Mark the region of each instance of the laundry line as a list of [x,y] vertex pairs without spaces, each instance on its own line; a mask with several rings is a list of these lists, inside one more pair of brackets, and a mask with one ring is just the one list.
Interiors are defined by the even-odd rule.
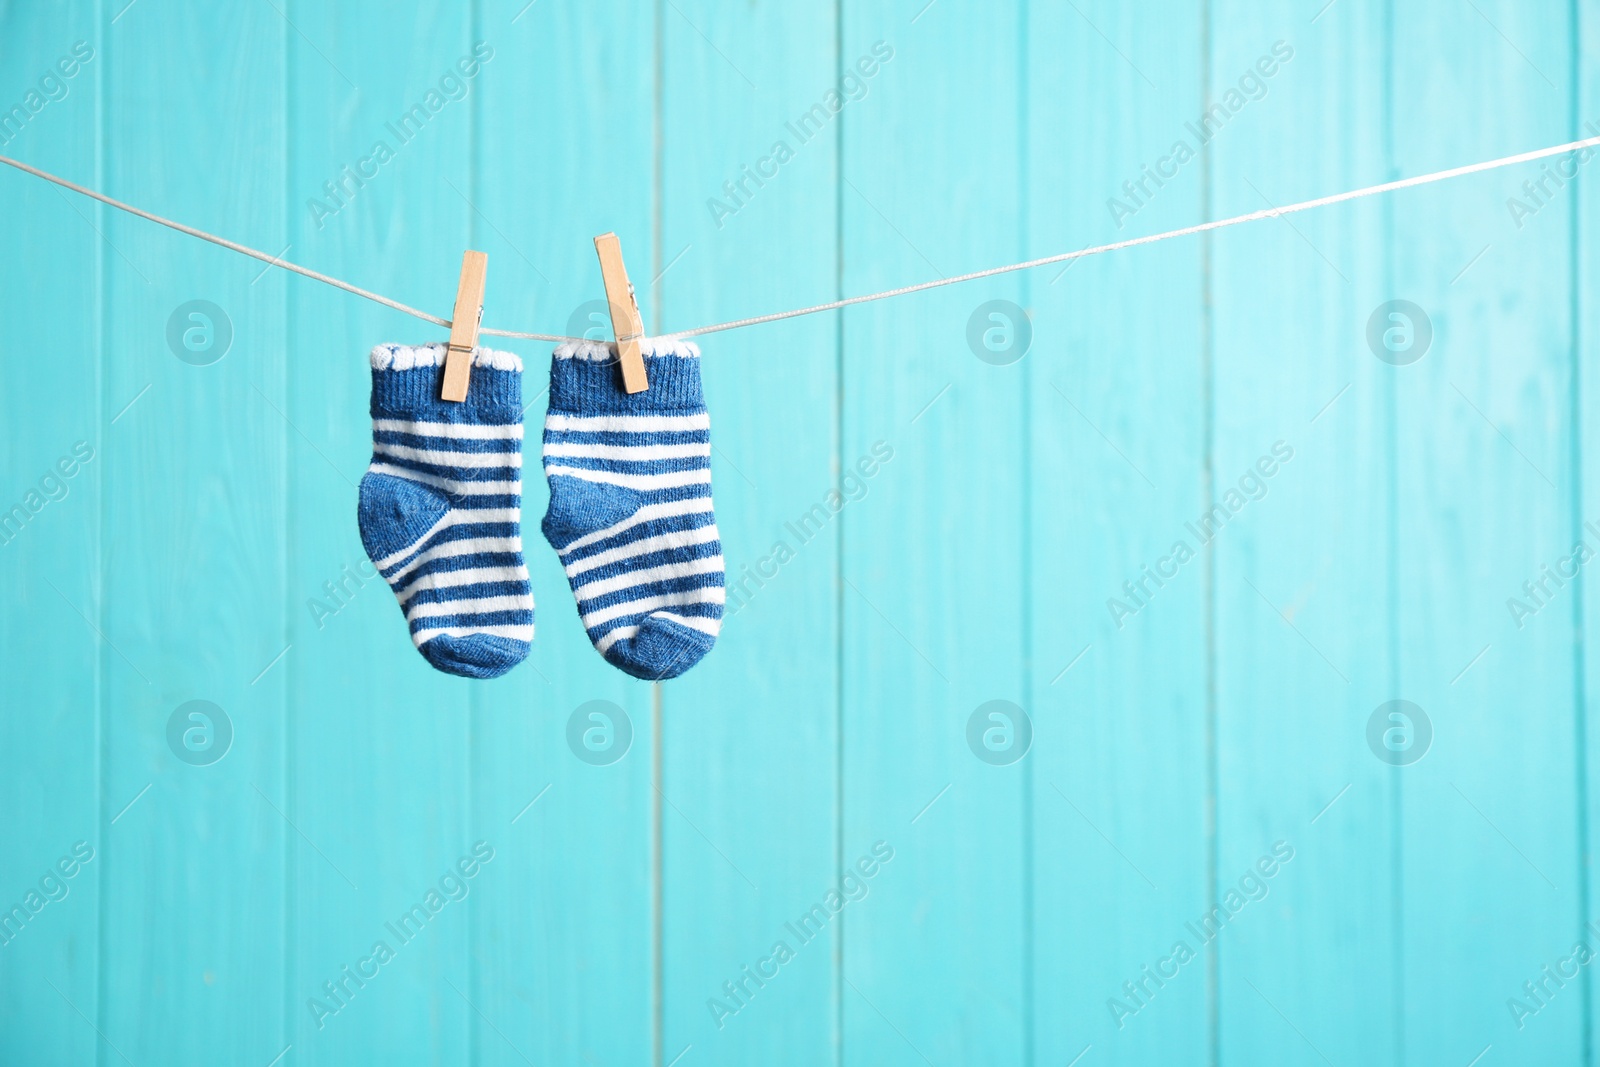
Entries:
[[[1190,236],[1440,182],[1600,146],[1600,135],[1518,154],[1362,187],[1339,193],[1101,245],[794,309],[666,333],[666,337],[685,338],[744,328],[858,305],[943,287]],[[135,216],[350,293],[448,330],[450,321],[322,273],[210,233],[170,220],[8,157],[0,156],[0,162]],[[578,341],[584,338],[483,327],[479,333],[501,337],[555,342]]]

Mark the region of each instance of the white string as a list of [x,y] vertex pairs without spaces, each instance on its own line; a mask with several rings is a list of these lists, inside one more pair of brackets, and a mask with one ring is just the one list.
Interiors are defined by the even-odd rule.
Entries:
[[[672,333],[669,337],[692,337],[803,316],[1013,272],[1054,264],[1314,209],[1524,163],[1579,150],[1600,147],[1600,135],[1542,149],[1369,186],[1280,207],[1272,207],[1227,218],[1070,252],[796,309],[715,324]],[[296,264],[153,214],[2,155],[0,162],[134,215],[360,296],[430,323],[449,329],[451,322]],[[486,335],[557,342],[583,340],[565,336],[484,328],[480,332]]]
[[1079,259],[1090,256],[1216,230],[1258,220],[1277,217],[1407,188],[1424,185],[1591,147],[1600,147],[1600,135],[1566,144],[1380,184],[1280,207],[1273,207],[1228,218],[1070,252],[860,296],[852,297],[800,309],[732,321],[675,333],[675,337],[691,337],[826,311],[1021,270]]
[[[11,158],[0,156],[0,162],[131,214],[250,257],[329,285],[447,329],[452,325],[450,321],[305,267],[143,210]],[[558,342],[584,340],[565,336],[482,329],[479,333],[518,338]]]

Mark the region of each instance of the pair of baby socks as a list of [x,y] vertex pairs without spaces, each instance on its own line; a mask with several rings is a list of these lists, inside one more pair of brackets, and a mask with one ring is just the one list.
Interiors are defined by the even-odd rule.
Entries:
[[[623,392],[611,346],[587,342],[563,344],[554,353],[542,452],[551,497],[541,530],[561,559],[588,637],[607,661],[635,677],[654,681],[679,676],[708,653],[719,631],[724,599],[724,565],[711,501],[709,423],[701,386],[699,351],[690,343],[661,340],[644,342],[648,390],[632,395]],[[534,604],[520,536],[522,448],[521,360],[513,354],[476,348],[467,400],[457,403],[439,399],[446,345],[381,345],[372,351],[373,459],[360,485],[358,519],[364,548],[399,600],[416,648],[440,671],[479,679],[500,676],[527,656],[534,634]]]

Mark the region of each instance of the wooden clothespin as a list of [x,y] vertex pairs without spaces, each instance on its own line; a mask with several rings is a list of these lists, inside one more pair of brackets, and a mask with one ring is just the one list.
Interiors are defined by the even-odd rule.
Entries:
[[451,321],[451,330],[440,397],[445,401],[462,402],[467,396],[473,351],[477,345],[485,295],[487,257],[485,253],[469,250],[464,253],[457,294]]
[[602,277],[615,336],[624,389],[629,395],[648,390],[648,382],[640,344],[644,330],[633,287],[630,282],[622,258],[619,239],[614,233],[606,233],[594,239],[601,266]]

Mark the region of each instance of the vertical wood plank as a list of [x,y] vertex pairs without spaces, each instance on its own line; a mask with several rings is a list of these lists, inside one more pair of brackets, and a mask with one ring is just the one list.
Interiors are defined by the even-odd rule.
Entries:
[[[858,914],[846,914],[842,968],[846,1063],[1021,1062],[1028,1021],[1023,1000],[1025,831],[1023,766],[984,763],[967,744],[968,722],[981,705],[1022,696],[1024,629],[1019,611],[1023,585],[1022,376],[1019,366],[995,366],[976,357],[967,342],[969,323],[980,299],[1019,299],[1018,281],[1004,278],[989,285],[922,294],[845,312],[841,465],[891,450],[866,499],[842,516],[842,853],[853,858],[881,840],[895,852]],[[1017,78],[1004,58],[1018,55],[1020,4],[1004,3],[975,8],[845,4],[841,55],[851,62],[881,41],[894,52],[870,98],[842,115],[843,289],[859,293],[1015,259],[1018,233],[1020,125]]]
[[[101,1006],[97,1023],[108,1045],[133,1062],[266,1061],[282,1049],[281,1019],[272,1010],[283,987],[284,843],[293,832],[261,796],[282,797],[284,674],[262,673],[279,649],[285,626],[285,448],[292,431],[262,397],[281,395],[286,359],[283,282],[231,253],[107,212],[107,407],[136,402],[115,424],[116,445],[105,450],[104,653],[106,701]],[[118,12],[104,11],[107,161],[103,185],[110,194],[251,244],[275,246],[284,239],[283,98],[285,26],[270,6],[229,9],[201,22],[183,5],[157,0]],[[173,712],[192,699],[214,703],[209,722],[190,720],[192,748],[168,742]],[[215,762],[205,763],[221,750],[224,721],[231,722],[231,747]]]
[[[98,1011],[98,912],[104,836],[100,827],[99,760],[100,639],[78,613],[100,619],[100,470],[112,430],[101,402],[98,213],[87,202],[12,171],[0,180],[12,253],[0,258],[0,313],[13,342],[0,409],[0,580],[7,592],[0,628],[8,696],[0,724],[0,752],[7,755],[0,788],[6,847],[0,850],[0,1061],[21,1063],[90,1062],[99,1039],[78,1012],[94,1019]],[[105,55],[93,2],[0,13],[0,99],[28,106],[29,92],[39,111],[0,114],[0,153],[85,181],[94,181],[99,156],[97,93]],[[94,852],[86,865],[72,855],[79,841]]]
[[[291,689],[289,768],[281,807],[295,828],[286,853],[291,888],[290,967],[283,999],[293,1056],[302,1064],[341,1064],[370,1060],[467,1063],[472,1007],[466,1002],[470,923],[482,888],[505,876],[503,827],[477,825],[468,811],[469,683],[438,673],[415,651],[392,592],[371,571],[356,530],[357,486],[371,455],[369,350],[377,343],[445,341],[448,333],[325,287],[296,282],[290,291],[294,363],[284,393],[270,395],[294,429],[286,450],[293,486],[289,650],[281,667]],[[290,34],[291,152],[288,160],[291,258],[448,317],[473,212],[461,196],[471,187],[471,94],[498,71],[475,54],[467,10],[434,5],[398,19],[368,3],[330,9],[297,2],[284,10],[299,30]],[[450,890],[442,881],[481,839],[495,855],[427,920],[399,929],[401,916]],[[470,79],[455,65],[465,57],[481,67]],[[490,255],[489,293],[495,295],[497,257]]]
[[[1509,216],[1508,197],[1526,195],[1519,183],[1542,176],[1537,165],[1441,186],[1394,203],[1395,292],[1426,309],[1435,333],[1428,355],[1395,375],[1398,473],[1397,586],[1401,694],[1428,712],[1435,732],[1432,754],[1407,770],[1401,800],[1404,864],[1401,899],[1407,1016],[1404,1037],[1407,1058],[1472,1058],[1489,1042],[1529,1062],[1576,1062],[1582,1042],[1583,998],[1558,992],[1518,1031],[1507,1007],[1546,963],[1570,953],[1580,920],[1574,749],[1574,646],[1570,607],[1558,599],[1516,628],[1506,605],[1550,561],[1571,551],[1575,470],[1572,463],[1570,197],[1553,195],[1519,228]],[[1398,171],[1408,174],[1559,142],[1571,135],[1570,14],[1566,6],[1484,3],[1466,14],[1450,3],[1398,4],[1394,14],[1394,152]]]
[[[1211,986],[1204,946],[1186,933],[1185,922],[1203,914],[1208,902],[1205,565],[1185,526],[1200,509],[1205,458],[1205,372],[1200,345],[1201,245],[1193,240],[1031,272],[1026,279],[1033,318],[1033,347],[1024,360],[1031,432],[1029,606],[1033,643],[1028,710],[1034,717],[1034,943],[1035,1063],[1207,1063]],[[1171,172],[1159,187],[1143,175],[1182,140],[1195,145],[1184,125],[1200,114],[1201,6],[1178,4],[1160,18],[1114,3],[1030,7],[1028,257],[1190,224],[1203,213],[1201,160],[1168,161]],[[1182,938],[1197,955],[1160,989],[1143,975]],[[1191,556],[1180,564],[1171,551],[1178,540],[1191,542]],[[1123,984],[1142,981],[1150,995],[1131,999]],[[1154,580],[1144,575],[1157,566],[1174,573]],[[1130,197],[1127,181],[1145,184]]]
[[[1218,938],[1220,1045],[1223,1062],[1398,1062],[1407,995],[1398,954],[1395,800],[1400,779],[1415,769],[1384,764],[1367,744],[1367,722],[1377,707],[1406,693],[1395,688],[1393,619],[1386,609],[1394,572],[1392,383],[1403,370],[1380,360],[1368,346],[1365,326],[1374,308],[1392,297],[1384,264],[1384,204],[1371,201],[1226,231],[1212,240],[1213,338],[1216,372],[1212,496],[1227,508],[1215,537],[1219,781],[1217,898],[1231,914]],[[1215,3],[1209,100],[1224,109],[1209,149],[1214,166],[1214,216],[1223,217],[1382,181],[1387,177],[1385,4],[1344,3],[1316,18],[1296,4],[1247,4]]]
[[[1600,377],[1585,356],[1592,351],[1598,326],[1593,310],[1596,279],[1600,278],[1592,242],[1585,239],[1584,225],[1600,216],[1593,181],[1579,184],[1572,192],[1574,208],[1568,223],[1573,251],[1575,315],[1572,354],[1574,433],[1573,442],[1578,479],[1572,538],[1600,551],[1592,525],[1600,528]],[[1600,651],[1592,637],[1596,620],[1600,618],[1600,586],[1586,580],[1578,586],[1572,604],[1578,660],[1575,690],[1578,734],[1583,746],[1577,753],[1577,806],[1582,862],[1578,872],[1583,893],[1580,938],[1585,940],[1600,912],[1600,894],[1593,859],[1600,847],[1600,816],[1593,808],[1600,785],[1595,776],[1600,766],[1600,720],[1595,715],[1594,691],[1600,668]],[[1580,6],[1573,41],[1577,137],[1594,136],[1592,124],[1600,127],[1600,21]],[[1592,1063],[1596,1054],[1595,1020],[1600,1006],[1600,984],[1591,974],[1579,985],[1588,1001],[1582,1014],[1582,1052]],[[1585,156],[1583,170],[1592,170],[1594,155]]]
[[[838,534],[847,512],[874,488],[837,448],[837,319],[820,317],[703,338],[703,378],[713,429],[714,492],[728,580],[727,616],[716,649],[688,675],[663,687],[664,747],[663,781],[665,1063],[691,1045],[696,1063],[826,1064],[838,1059],[836,948],[858,909],[874,908],[873,883],[857,874],[837,900],[803,935],[790,926],[840,886],[842,873],[872,842],[837,840]],[[842,82],[836,63],[836,16],[830,5],[753,7],[736,10],[700,2],[670,4],[664,17],[662,246],[651,314],[667,325],[718,321],[830,298],[837,287],[837,122],[809,110],[834,92],[846,110],[867,107],[891,67]]]
[[[470,1019],[478,1063],[651,1063],[652,942],[651,915],[651,712],[649,687],[614,670],[593,650],[579,621],[564,570],[538,529],[549,497],[540,459],[551,346],[541,342],[511,342],[524,358],[523,542],[537,603],[537,637],[527,664],[474,692],[473,823],[494,828],[505,837],[494,880],[485,879],[474,915],[471,987],[460,986],[481,1012]],[[611,337],[593,237],[613,229],[621,235],[635,285],[649,283],[651,256],[651,167],[654,17],[624,3],[577,6],[508,0],[483,6],[478,34],[497,49],[475,92],[481,116],[476,187],[459,186],[473,200],[472,239],[492,254],[488,324]],[[633,736],[624,752],[616,732],[599,765],[581,761],[568,744],[568,719],[590,701],[610,701],[627,719]]]

